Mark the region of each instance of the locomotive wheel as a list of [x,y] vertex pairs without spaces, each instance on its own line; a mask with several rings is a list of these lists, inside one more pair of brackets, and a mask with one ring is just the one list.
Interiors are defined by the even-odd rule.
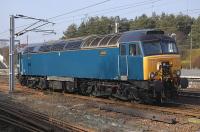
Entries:
[[22,86],[26,86],[27,85],[27,81],[26,77],[19,77],[19,82]]
[[141,103],[141,101],[139,97],[138,98],[138,94],[136,90],[134,89],[129,89],[128,99],[132,101],[134,101],[138,103]]
[[81,84],[80,87],[80,91],[79,89],[80,94],[84,95],[88,95],[87,96],[91,94],[93,90],[93,87],[91,86],[86,85],[88,84]]
[[43,90],[47,89],[47,81],[44,79],[40,79],[38,86],[39,84],[39,88],[41,88]]

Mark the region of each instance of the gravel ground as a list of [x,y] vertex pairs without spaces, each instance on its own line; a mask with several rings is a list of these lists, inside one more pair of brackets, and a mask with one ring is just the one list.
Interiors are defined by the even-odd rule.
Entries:
[[53,93],[45,95],[26,95],[19,93],[12,95],[12,99],[13,98],[15,102],[22,103],[27,106],[31,107],[33,109],[57,118],[63,120],[73,123],[81,125],[88,128],[92,128],[96,130],[97,131],[112,131],[116,132],[127,131],[127,132],[132,131],[161,131],[159,130],[166,131],[195,131],[200,130],[200,126],[197,126],[200,124],[196,124],[188,123],[187,120],[188,117],[182,117],[178,115],[176,115],[178,123],[174,125],[172,124],[168,124],[160,122],[153,121],[146,119],[142,119],[138,117],[131,117],[131,116],[113,112],[109,112],[100,110],[97,108],[92,107],[88,107],[88,101],[82,100],[75,98],[65,96],[57,93]]
[[[34,110],[47,114],[50,116],[73,123],[73,124],[80,125],[87,128],[93,129],[96,131],[105,132],[109,131],[118,132],[126,131],[124,132],[137,131],[146,131],[169,132],[183,131],[182,132],[200,131],[200,124],[196,123],[189,123],[188,120],[190,117],[179,115],[175,115],[177,119],[178,123],[174,124],[169,124],[161,122],[153,121],[148,119],[144,119],[137,117],[135,117],[118,113],[101,110],[88,104],[95,103],[94,101],[82,100],[79,98],[74,97],[70,95],[54,92],[44,91],[46,92],[39,92],[39,91],[26,88],[18,87],[13,94],[8,94],[7,90],[8,86],[4,84],[0,84],[0,93],[1,99],[11,99],[12,102],[19,103]],[[191,109],[191,113],[192,111],[194,109]]]

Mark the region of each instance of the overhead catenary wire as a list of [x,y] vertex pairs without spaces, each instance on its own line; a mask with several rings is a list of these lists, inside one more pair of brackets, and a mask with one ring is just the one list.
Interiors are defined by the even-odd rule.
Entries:
[[[21,15],[18,15],[14,16],[15,18],[16,19],[22,18],[21,19],[37,20],[37,21],[28,26],[24,29],[15,34],[17,36],[23,35],[25,33],[33,30],[37,30],[37,28],[44,26],[48,24],[54,24],[52,25],[56,24],[45,19],[41,19],[27,16]],[[36,24],[40,23],[43,22],[43,24],[38,25]],[[43,30],[38,29],[39,30],[40,30],[41,33],[42,31]],[[52,32],[48,32],[50,33],[54,33],[54,31]]]
[[[66,21],[65,19],[64,21],[58,22],[56,23],[60,25],[57,26],[61,26],[61,23],[71,22],[72,20],[68,20]],[[124,10],[128,8],[123,8],[125,9],[118,9],[114,12]],[[80,17],[76,19],[73,18],[73,21],[76,20],[78,20],[82,18]],[[151,7],[149,8],[143,8],[143,10],[148,9],[152,8]],[[163,6],[161,5],[157,5],[157,7]],[[95,14],[97,16],[101,14]],[[123,15],[125,13],[120,13]],[[155,1],[153,2],[157,2],[159,1]],[[193,10],[197,10],[199,9],[195,9]],[[135,5],[138,6],[140,5]],[[151,4],[150,2],[149,4]],[[190,11],[192,11],[191,9]],[[106,13],[108,13],[107,11]],[[183,11],[184,11],[184,10],[183,9]],[[104,13],[105,13],[105,12],[104,11]]]
[[[66,21],[66,20],[59,22],[57,24],[60,24],[65,22],[71,22],[72,20],[68,20]],[[122,10],[125,10],[128,9],[129,7],[128,8],[124,8],[124,9],[117,9],[117,10],[115,10],[113,12],[117,12]],[[126,14],[131,12],[121,13],[120,15]],[[144,8],[142,10],[150,9],[151,7],[148,8]],[[102,14],[95,14],[93,16],[97,16]],[[81,19],[82,17],[77,18],[76,20]],[[104,12],[104,14],[110,13],[109,12]],[[176,13],[179,13],[183,11],[180,11]],[[163,5],[159,5],[159,7]],[[193,14],[193,13],[190,13],[190,14]],[[185,10],[183,10],[184,12]],[[155,8],[155,7],[154,7]],[[200,9],[199,9],[200,10]],[[73,19],[74,20],[74,19]],[[59,25],[60,26],[60,25]]]
[[73,10],[59,15],[52,17],[48,18],[48,20],[54,19],[62,16],[70,14],[76,12],[84,10],[88,8],[94,7],[98,5],[100,5],[107,2],[112,1],[110,0],[104,0],[104,1],[93,4],[89,5],[85,7]]
[[[66,15],[76,12],[81,11],[88,8],[95,7],[95,6],[103,4],[112,0],[105,0],[94,4],[88,5],[88,6],[73,10],[62,14],[59,14],[59,15],[48,18],[47,20],[53,19]],[[30,24],[25,24],[27,25],[23,25],[15,28],[17,28],[24,27]],[[1,34],[3,34],[9,32],[9,28],[8,30],[0,33]]]
[[[161,1],[162,0],[153,0],[151,1],[144,1],[136,3],[132,3],[136,5],[135,6],[133,5],[130,6],[130,4],[126,5],[128,4],[124,5],[115,7],[108,8],[103,10],[96,11],[92,11],[94,12],[108,11],[108,10],[117,9],[113,11],[117,11],[116,10],[118,11],[127,9],[139,6],[141,6],[154,3]],[[76,10],[69,12],[62,15],[59,15],[48,19],[51,19],[63,16],[64,15],[66,15],[76,12]],[[200,9],[193,9],[196,10],[200,10]],[[105,3],[103,2],[105,1],[101,2],[99,3]],[[83,13],[86,14],[90,14],[88,13]],[[78,8],[77,11],[79,11]],[[125,7],[128,6],[130,7]],[[188,10],[191,11],[193,10]],[[89,5],[88,7],[90,7]],[[81,9],[83,9],[82,7]],[[107,13],[109,12],[105,12]],[[145,3],[146,2],[148,3]],[[140,5],[137,5],[138,4]],[[120,9],[121,8],[123,9]],[[74,16],[73,17],[74,19]]]
[[[29,23],[29,24],[22,25],[20,26],[16,26],[15,29],[17,29],[31,25],[33,23]],[[7,29],[2,32],[0,32],[0,36],[2,34],[9,33],[9,29]]]
[[[75,19],[66,21],[62,21],[56,24],[59,24],[59,27],[61,23],[67,22],[71,22],[75,20],[78,20],[82,17]],[[16,27],[17,28],[25,27],[26,26],[30,24],[25,24],[27,25],[24,25]],[[7,32],[9,31],[5,31],[3,32],[0,33],[1,37],[2,36],[1,34],[9,33]],[[6,35],[3,35],[3,37],[4,36]],[[171,28],[170,26],[169,28]],[[146,9],[147,9],[147,8],[146,7]],[[148,7],[148,9],[149,9],[149,8]],[[173,28],[173,27],[172,26],[172,28]],[[62,32],[63,32],[63,31],[62,30]]]
[[[152,2],[155,2],[153,3],[158,2],[161,0],[155,0],[144,4],[144,2],[148,2],[146,1],[140,2],[140,5],[135,5],[135,7],[149,4],[152,4]],[[121,9],[115,8],[117,9],[112,11],[114,12],[118,12],[119,11],[128,9],[134,7],[129,5],[129,7],[121,6],[119,7],[126,7]],[[69,22],[72,21],[72,20],[68,20],[66,21],[66,20],[59,22],[56,23],[59,24],[58,26],[60,26],[61,23]],[[107,11],[105,8],[104,12],[105,10],[106,12],[103,13],[106,14],[107,14],[111,11]],[[73,15],[73,21],[76,20],[83,18],[81,17],[76,19],[75,20]],[[158,6],[154,6],[154,8],[162,6],[163,5],[156,5]],[[199,10],[200,10],[200,9],[195,9],[191,10],[188,11]],[[149,9],[152,7],[148,8],[143,8],[143,11],[145,9]],[[101,14],[96,14],[93,16],[97,16]],[[126,13],[121,13],[121,15],[125,14]],[[112,9],[116,9],[114,8],[116,7],[112,8]],[[137,4],[139,4],[138,2]],[[101,9],[100,11],[102,11]],[[96,12],[95,10],[94,12]],[[99,12],[98,10],[97,12]]]
[[[112,1],[110,0],[106,0],[104,1],[90,5],[82,8],[70,11],[66,13],[61,14],[53,17],[48,18],[47,20],[50,19],[55,19],[55,18],[70,14],[76,12],[89,8],[99,5],[105,3],[109,1]],[[152,2],[154,3],[158,1],[162,1],[160,0],[155,0],[153,1],[149,1],[151,2],[147,1],[146,1],[135,3],[133,4],[140,4],[144,5],[148,3],[144,3],[147,2],[149,3],[147,4],[151,3],[152,5]],[[130,5],[122,5],[124,6],[119,6],[111,8],[108,9],[112,9],[117,8],[128,6],[129,6],[130,9]],[[15,28],[18,28],[23,27],[28,25],[30,24],[25,24],[27,25],[23,25],[21,26]],[[134,5],[137,6],[142,6],[140,5]],[[105,10],[100,10],[103,11]],[[132,5],[131,7],[133,7]],[[107,8],[106,10],[108,10]],[[97,12],[99,12],[98,10]]]
[[[111,13],[114,12],[118,12],[124,10],[125,10],[136,7],[145,5],[152,4],[153,1],[153,3],[158,2],[162,0],[154,0],[152,1],[148,2],[150,1],[146,1],[135,3],[133,4],[135,5],[131,5],[119,6],[117,6],[122,8],[118,8],[114,7],[110,9],[112,9],[112,11],[108,11],[109,9],[102,10],[98,11],[94,11],[92,12],[97,12],[104,11],[103,15],[104,14],[107,14],[111,12]],[[64,23],[66,20],[59,22],[55,22],[58,24]],[[97,16],[102,14],[95,14],[92,16]],[[77,19],[75,20],[81,19],[81,17]],[[73,20],[74,22],[74,18],[73,16]],[[90,13],[85,13],[88,14]],[[68,21],[67,22],[69,22],[69,19]],[[145,3],[146,2],[148,3]]]
[[[103,14],[113,11],[122,10],[124,10],[120,8],[128,8],[126,7],[130,8],[137,7],[137,6],[141,6],[145,5],[152,4],[152,1],[154,3],[162,0],[146,0],[148,1],[136,2],[127,4],[119,6],[111,7],[100,10],[89,12],[83,14],[75,15],[78,16],[82,16],[86,14],[96,13],[101,12],[103,12]],[[55,19],[57,20],[66,19],[66,18],[70,18],[71,17],[67,17],[65,18]],[[74,16],[70,16],[72,17],[76,17]]]
[[40,20],[30,25],[21,31],[17,33],[19,34],[25,31],[29,28],[35,25],[40,22]]
[[[126,6],[119,6],[124,8],[120,9],[121,8],[110,8],[112,9],[116,9],[112,11],[116,11],[114,12],[124,10],[131,8],[145,5],[152,4],[152,2],[155,2],[153,3],[158,2],[162,0],[154,0],[150,2],[149,1],[145,1],[137,3],[134,4],[136,5],[128,5],[128,8],[126,4]],[[72,21],[72,20],[68,20],[66,21],[65,19],[64,21],[58,22],[55,23],[60,24],[65,22],[68,22]],[[110,12],[109,10],[108,12],[106,8],[105,10],[101,10],[99,11],[104,11],[103,15],[104,14],[106,14]],[[94,16],[97,16],[102,14],[94,14]],[[83,17],[80,17],[76,19],[75,20],[78,20],[82,18]],[[149,2],[147,3],[143,4],[145,3],[143,2]],[[74,21],[74,17],[73,17],[73,21]],[[94,12],[96,12],[95,10]],[[99,12],[98,10],[97,12]]]
[[[54,19],[70,14],[83,10],[87,8],[89,8],[93,6],[97,6],[98,4],[102,4],[106,2],[107,1],[104,1],[94,4],[78,9],[67,12],[50,18],[48,18],[54,20]],[[125,5],[113,7],[110,8],[110,10],[113,10],[113,12],[124,10],[131,8],[130,5],[126,4]],[[141,4],[139,5],[134,5],[137,6],[142,6],[150,4],[152,4],[152,2],[156,2],[161,0],[156,0],[158,1],[154,0],[155,1],[151,0],[153,1],[146,1],[135,3],[136,4]],[[95,12],[107,11],[106,13],[103,14],[107,14],[108,12],[108,7],[107,9],[107,10],[106,10],[92,11]],[[62,21],[64,22],[60,22],[57,24],[63,23],[66,21]],[[195,10],[200,10],[200,9],[192,9]],[[21,26],[19,27],[21,27],[25,26],[23,25]],[[193,10],[189,10],[187,11],[191,11]],[[5,33],[4,31],[3,35]],[[154,8],[156,7],[155,5]],[[68,20],[67,22],[69,22]],[[60,26],[59,24],[58,26]],[[17,26],[16,28],[18,28]],[[145,3],[146,2],[148,3]],[[114,10],[115,9],[117,10]]]
[[[70,11],[66,13],[61,14],[50,18],[48,19],[53,19],[59,17],[69,14],[83,10],[88,8],[102,4],[107,2],[111,0],[106,0],[104,1],[90,5],[82,8]],[[154,1],[156,0],[152,1],[144,1],[136,3],[132,3],[135,4],[143,4],[141,5],[137,5],[135,6],[140,6],[148,4],[151,4],[159,1],[161,0]],[[126,9],[131,8],[130,5],[126,5],[128,4],[120,6],[119,6],[107,9],[96,11],[94,12],[98,12],[107,10],[111,9],[124,10],[122,9],[117,9],[119,8],[127,6],[130,6],[128,8],[124,8]],[[23,27],[27,25],[23,25],[21,26],[15,28],[18,28]],[[5,33],[7,32],[4,32],[1,34]],[[147,2],[149,3],[144,3]],[[196,10],[198,10],[197,8]]]

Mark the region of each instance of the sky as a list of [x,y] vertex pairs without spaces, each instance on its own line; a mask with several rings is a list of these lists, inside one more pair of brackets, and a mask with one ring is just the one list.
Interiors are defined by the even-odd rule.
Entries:
[[[46,25],[42,29],[50,30],[54,30],[57,34],[47,34],[43,33],[29,32],[21,36],[14,38],[21,41],[19,42],[23,43],[27,43],[27,37],[29,43],[38,43],[46,41],[57,40],[62,37],[64,32],[70,24],[74,23],[79,24],[83,21],[86,21],[89,17],[100,16],[120,16],[120,18],[124,18],[133,19],[137,16],[144,14],[151,16],[152,12],[155,12],[156,14],[160,14],[163,12],[170,14],[178,15],[181,11],[183,14],[187,14],[193,17],[198,17],[200,14],[200,0],[106,0],[46,0],[1,0],[0,11],[0,39],[9,39],[9,24],[10,26],[9,19],[10,15],[22,14],[23,15],[43,19],[47,19],[50,21],[55,23],[54,25],[50,24]],[[35,20],[19,19],[15,19],[15,32],[18,32],[22,30],[32,23],[36,22]],[[88,6],[103,2],[104,1],[104,3],[81,10],[76,9],[81,9]],[[52,18],[56,16],[60,17]]]

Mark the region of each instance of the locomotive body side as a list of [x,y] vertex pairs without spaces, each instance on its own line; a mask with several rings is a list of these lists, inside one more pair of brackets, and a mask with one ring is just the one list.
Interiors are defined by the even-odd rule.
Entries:
[[21,65],[23,68],[22,75],[37,76],[50,76],[69,77],[78,78],[99,79],[107,79],[114,80],[118,79],[117,67],[118,63],[117,63],[119,51],[119,48],[115,47],[116,48],[110,48],[92,49],[80,50],[62,51],[38,53],[31,53],[22,55],[22,65]]

